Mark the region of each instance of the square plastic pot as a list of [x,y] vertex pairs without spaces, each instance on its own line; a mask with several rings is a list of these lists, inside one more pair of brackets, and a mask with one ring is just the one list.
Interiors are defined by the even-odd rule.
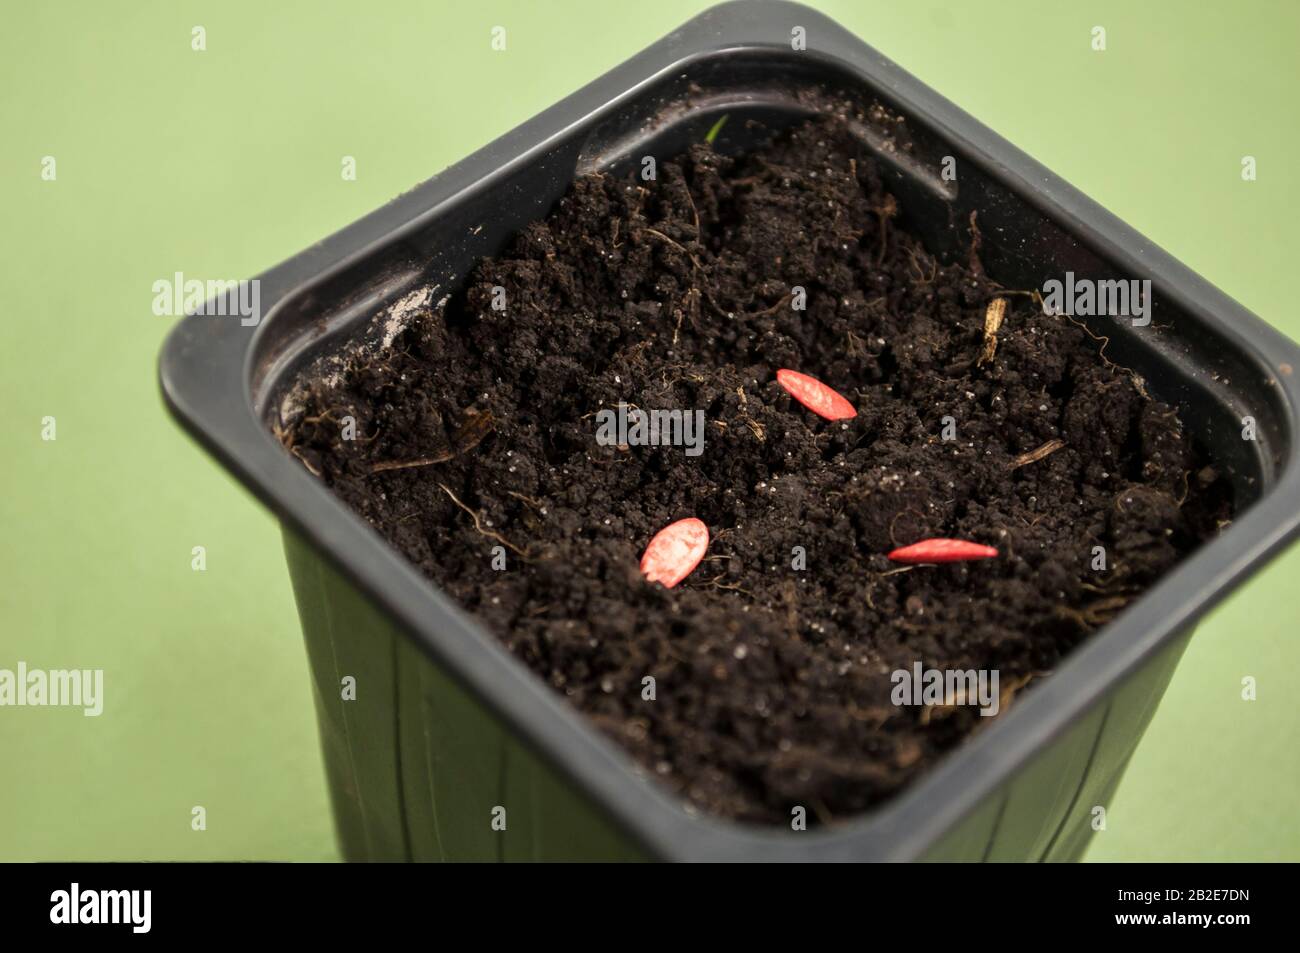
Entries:
[[[714,8],[522,126],[365,218],[259,277],[265,316],[252,328],[231,317],[189,316],[176,327],[161,356],[162,392],[180,422],[283,520],[291,575],[308,648],[331,791],[344,853],[350,859],[670,859],[675,860],[1074,859],[1088,844],[1094,807],[1107,804],[1200,616],[1297,533],[1300,511],[1296,432],[1300,354],[1295,345],[1019,151],[816,11],[786,3],[736,3]],[[497,251],[519,227],[546,214],[579,172],[634,167],[642,155],[675,155],[729,113],[717,146],[738,152],[826,107],[833,99],[880,105],[856,131],[875,152],[912,228],[938,253],[965,252],[971,211],[978,211],[986,269],[1008,287],[1037,288],[1050,276],[1151,279],[1154,318],[1145,328],[1110,318],[1088,319],[1095,333],[1109,336],[1108,356],[1140,372],[1152,393],[1173,404],[1234,485],[1239,517],[1090,639],[1012,708],[880,809],[808,832],[746,826],[690,813],[408,563],[284,450],[270,433],[283,389],[303,364],[363,333],[376,312],[423,282],[453,289],[477,259]],[[938,174],[949,155],[959,171],[954,183]],[[356,678],[356,700],[342,699],[341,682]],[[807,49],[792,48],[795,27],[803,27]],[[1246,416],[1255,419],[1255,440],[1242,439]],[[504,807],[505,831],[493,829],[494,810]]]

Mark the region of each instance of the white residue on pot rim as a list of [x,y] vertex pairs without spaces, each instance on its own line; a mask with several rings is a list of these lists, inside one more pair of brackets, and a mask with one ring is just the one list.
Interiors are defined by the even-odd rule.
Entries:
[[[410,323],[413,317],[427,310],[433,294],[441,286],[434,285],[417,288],[388,307],[380,316],[383,323],[382,349],[386,350],[391,347],[393,341]],[[440,308],[444,306],[449,296],[445,296],[433,307]]]
[[381,352],[389,350],[397,336],[410,325],[415,317],[444,308],[451,295],[445,295],[430,306],[433,295],[442,285],[432,284],[414,289],[375,315],[370,321],[382,331],[377,342],[373,336],[349,347],[340,353],[325,355],[310,366],[283,395],[279,408],[280,426],[288,426],[302,415],[304,406],[304,388],[308,380],[315,380],[329,387],[338,386],[349,360],[362,351]]

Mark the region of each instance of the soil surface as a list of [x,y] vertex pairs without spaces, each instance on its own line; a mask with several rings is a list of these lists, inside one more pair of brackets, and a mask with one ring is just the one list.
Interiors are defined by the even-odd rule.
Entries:
[[[440,301],[426,288],[375,319],[370,341],[318,364],[286,398],[278,431],[284,445],[526,664],[699,812],[787,825],[799,805],[814,825],[859,812],[888,798],[974,731],[993,722],[971,705],[895,706],[893,671],[913,668],[998,670],[1003,713],[1078,644],[1232,516],[1227,484],[1188,438],[1174,408],[1149,395],[1140,377],[1104,358],[1098,338],[985,276],[976,259],[940,262],[903,229],[869,152],[835,119],[816,120],[739,159],[716,154],[706,142],[659,166],[657,181],[597,174],[579,179],[548,219],[527,226],[500,257],[481,262],[463,289]],[[600,446],[595,413],[622,401],[640,408],[705,411],[703,454],[669,446]],[[712,532],[707,558],[674,590],[645,582],[637,567],[646,542],[666,524],[693,515]],[[996,560],[903,568],[885,558],[891,548],[940,535],[997,546]],[[826,422],[792,400],[774,379],[777,368],[797,369],[832,386],[857,408],[856,418]],[[999,296],[1008,304],[992,356],[983,360],[987,308]],[[794,286],[807,289],[806,310],[795,310]],[[494,310],[494,286],[505,289],[505,310]],[[347,416],[356,420],[355,440],[342,439]],[[1093,569],[1097,546],[1105,548],[1106,570]],[[954,421],[957,439],[944,439],[944,417]],[[654,677],[654,700],[643,698],[646,676]]]

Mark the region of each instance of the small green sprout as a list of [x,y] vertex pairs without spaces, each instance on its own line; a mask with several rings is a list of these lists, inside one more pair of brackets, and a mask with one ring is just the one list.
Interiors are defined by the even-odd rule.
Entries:
[[705,143],[712,145],[723,127],[729,118],[729,114],[724,114],[713,125],[704,138]]

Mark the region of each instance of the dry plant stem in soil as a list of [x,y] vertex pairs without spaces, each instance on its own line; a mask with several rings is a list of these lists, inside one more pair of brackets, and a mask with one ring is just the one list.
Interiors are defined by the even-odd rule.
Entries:
[[[381,314],[370,341],[309,371],[286,402],[281,434],[294,454],[545,681],[630,752],[643,769],[703,812],[785,825],[795,804],[823,823],[878,805],[989,720],[965,704],[938,711],[893,705],[891,672],[913,667],[999,670],[1005,710],[1077,645],[1232,516],[1226,484],[1186,435],[1176,412],[1101,354],[1101,341],[985,276],[977,250],[940,261],[906,230],[906,209],[883,189],[875,161],[836,118],[802,125],[753,155],[729,159],[702,142],[677,159],[661,158],[657,182],[610,174],[580,178],[548,219],[528,225],[499,257],[482,262],[459,293],[414,315],[383,349]],[[705,447],[697,458],[677,447],[597,445],[594,414],[617,405],[705,411]],[[711,533],[705,560],[673,590],[645,582],[637,561],[654,533],[685,516],[701,519]],[[996,546],[998,558],[897,569],[885,553],[936,536]],[[775,380],[777,368],[796,368],[840,393],[857,411],[848,419],[825,421],[796,403]],[[340,440],[343,414],[366,439]],[[807,289],[806,311],[792,308],[795,286]],[[495,286],[506,289],[506,310],[492,309]],[[505,548],[506,570],[493,569],[495,548]],[[955,420],[955,439],[943,439],[943,417]],[[642,697],[646,676],[655,679],[655,700]],[[1094,571],[1096,546],[1105,552],[1106,570]]]

